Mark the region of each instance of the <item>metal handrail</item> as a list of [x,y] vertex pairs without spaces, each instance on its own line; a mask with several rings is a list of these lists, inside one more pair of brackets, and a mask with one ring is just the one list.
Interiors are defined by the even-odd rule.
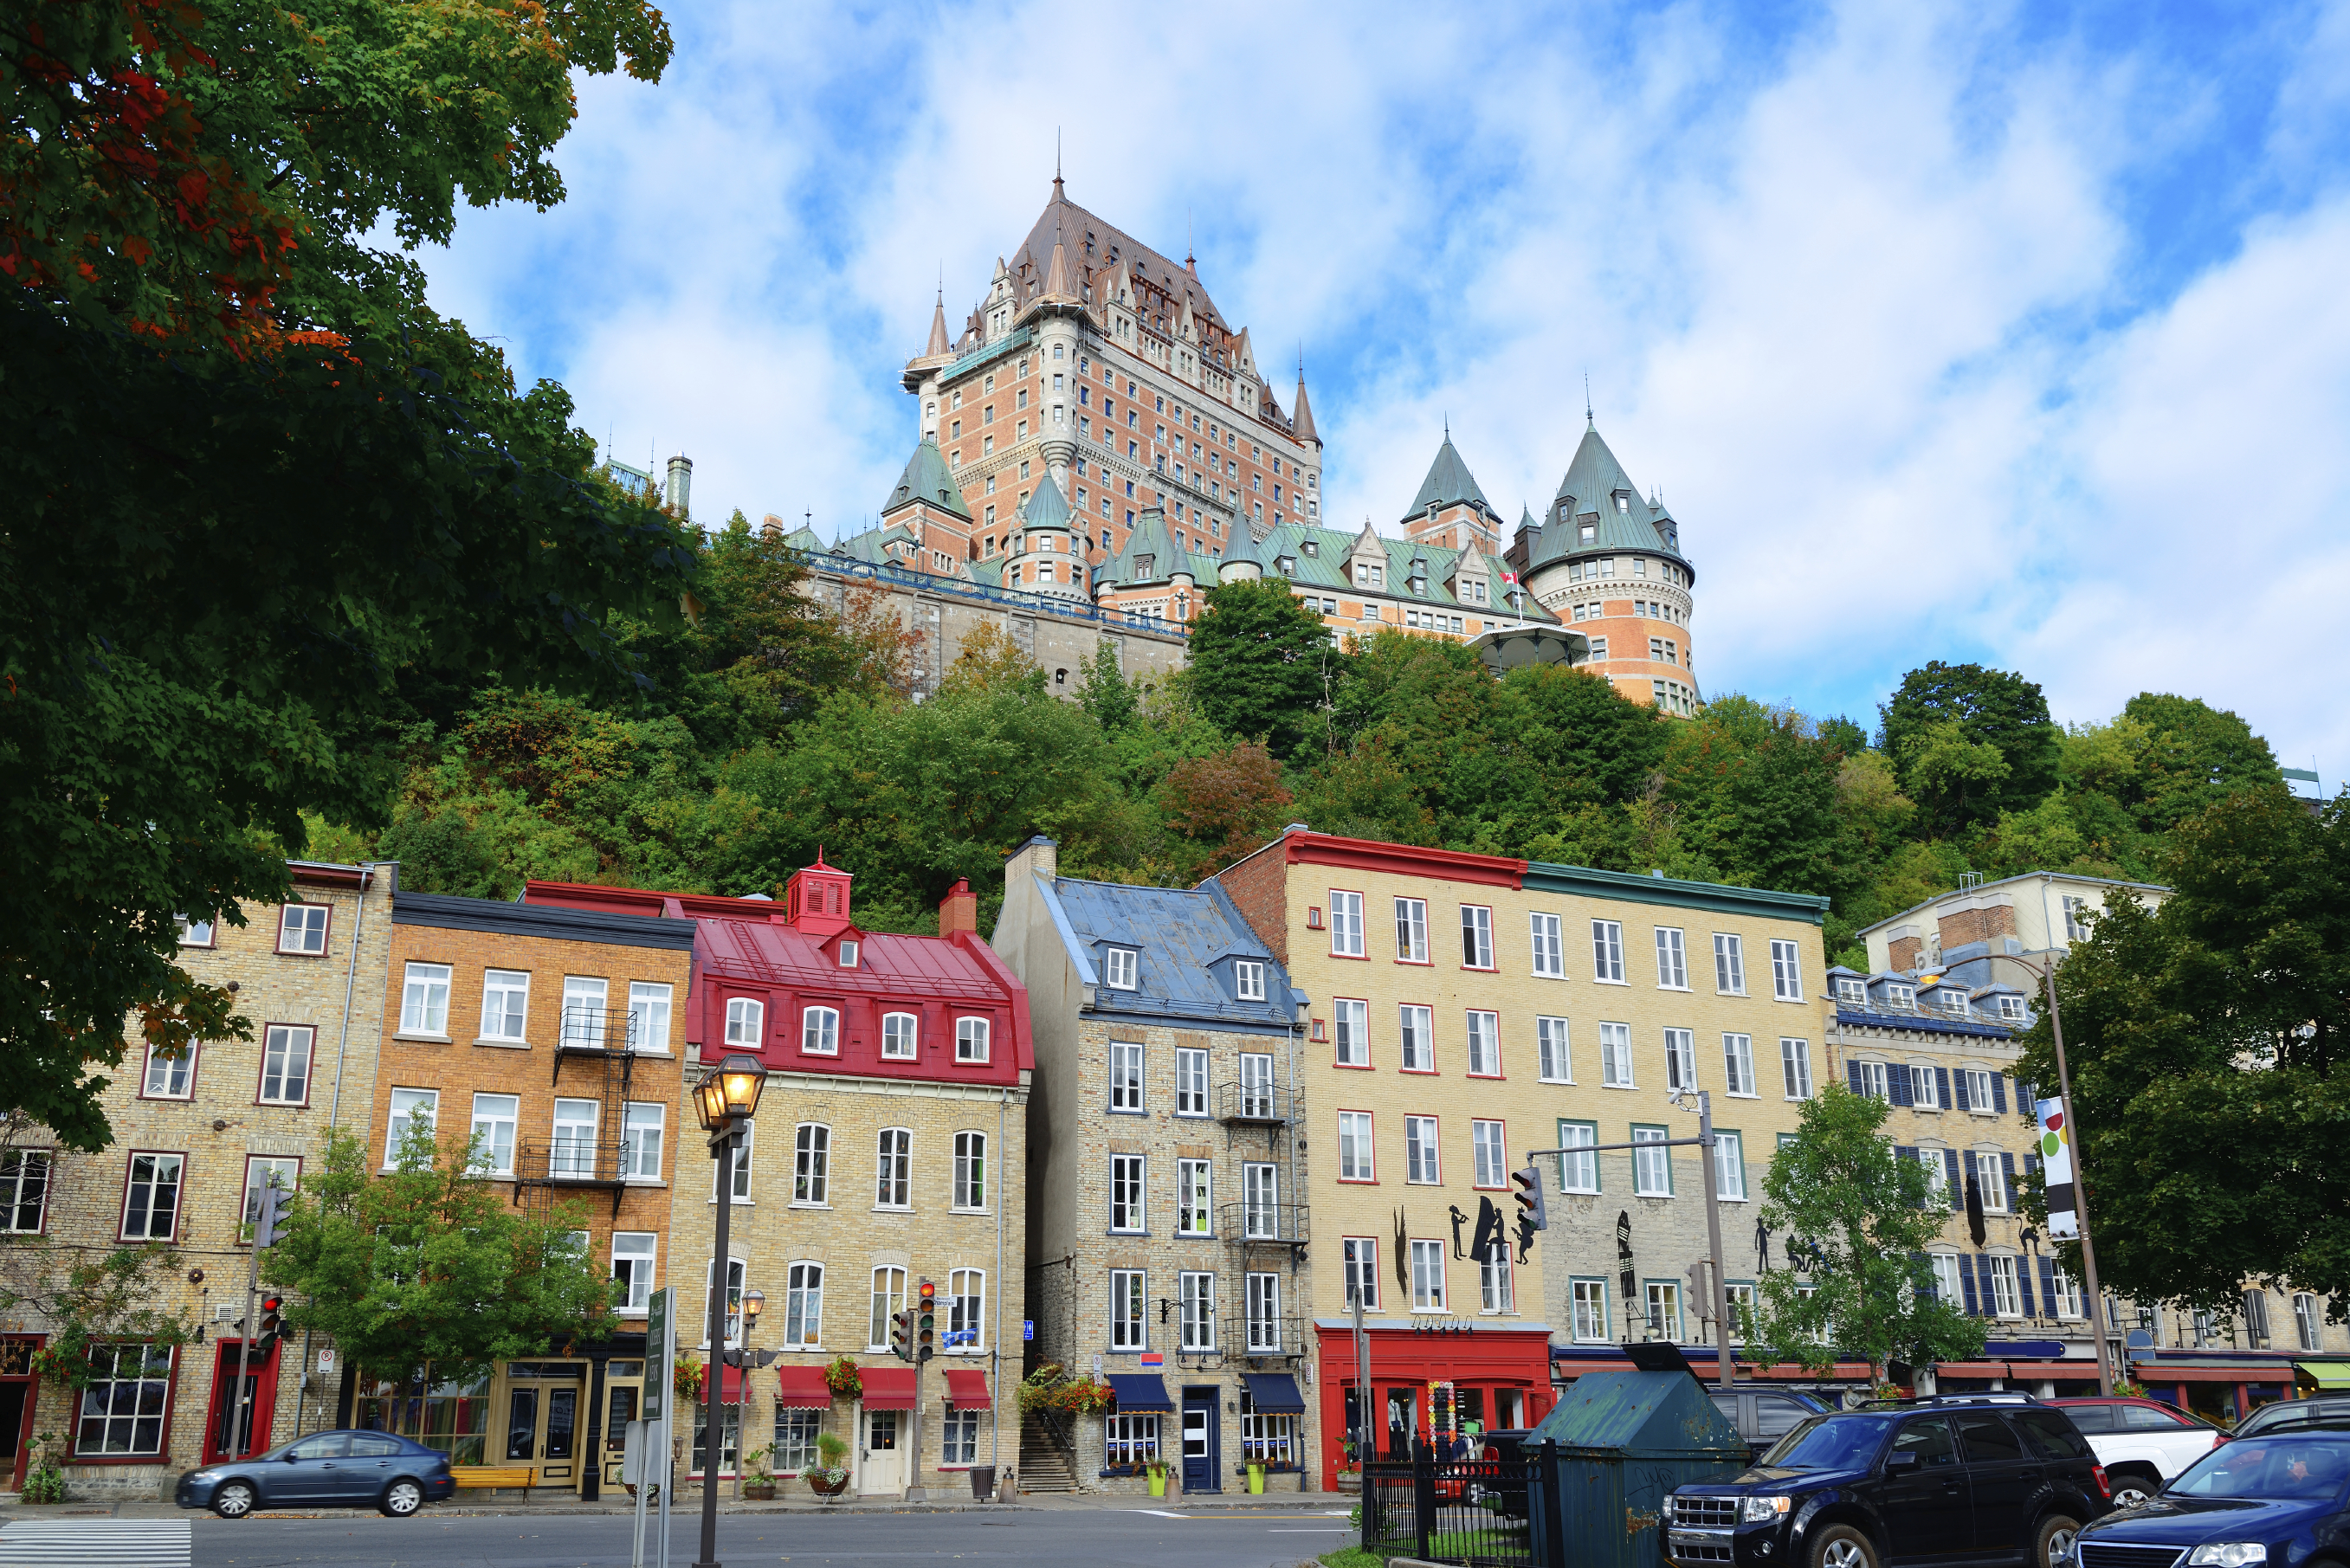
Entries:
[[872,563],[828,551],[808,555],[810,566],[841,576],[874,579],[921,592],[936,593],[1008,607],[1158,633],[1187,641],[1189,630],[1179,623],[1102,607],[1087,600],[1066,599],[987,587],[983,585],[912,570],[891,563]]
[[595,1007],[573,1004],[561,1008],[556,1044],[557,1051],[609,1053],[615,1050],[632,1053],[637,1049],[635,1012],[631,1008]]
[[[599,1137],[585,1140],[566,1140],[560,1147],[553,1140],[526,1140],[518,1145],[515,1158],[515,1173],[517,1183],[588,1187],[611,1187],[625,1184],[631,1140],[625,1137]],[[560,1169],[556,1163],[558,1152],[566,1156]],[[584,1152],[586,1158],[584,1169],[579,1158]]]
[[1296,1203],[1261,1203],[1240,1198],[1219,1205],[1219,1233],[1230,1241],[1243,1244],[1304,1245],[1308,1241],[1310,1205]]
[[1303,1318],[1287,1314],[1275,1317],[1251,1317],[1243,1308],[1229,1310],[1219,1321],[1219,1351],[1227,1357],[1259,1358],[1305,1355],[1305,1337]]
[[1276,1085],[1246,1083],[1233,1078],[1216,1085],[1216,1115],[1221,1121],[1278,1124],[1292,1121],[1290,1096],[1286,1088]]

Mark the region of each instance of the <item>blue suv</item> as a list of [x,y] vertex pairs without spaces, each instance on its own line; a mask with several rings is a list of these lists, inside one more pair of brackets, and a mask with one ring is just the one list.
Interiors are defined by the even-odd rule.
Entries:
[[2061,1409],[2018,1395],[1949,1397],[1816,1415],[1787,1433],[1735,1480],[1680,1487],[1668,1503],[1666,1556],[1678,1568],[1900,1568],[1943,1563],[2020,1565],[2023,1568],[2068,1568],[2073,1540],[2084,1525],[2110,1511],[2110,1490],[2090,1446]]

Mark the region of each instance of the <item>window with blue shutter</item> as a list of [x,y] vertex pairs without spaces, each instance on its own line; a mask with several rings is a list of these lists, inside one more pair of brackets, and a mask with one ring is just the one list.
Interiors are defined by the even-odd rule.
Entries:
[[1894,1063],[1887,1065],[1887,1086],[1891,1104],[1897,1106],[1913,1106],[1914,1101],[1911,1070],[1907,1064]]
[[1995,1113],[2005,1114],[2008,1109],[2008,1102],[2006,1089],[2007,1079],[2004,1075],[1993,1074],[1989,1076],[1993,1103],[1992,1108]]
[[1981,1315],[1972,1254],[1960,1252],[1958,1256],[1959,1272],[1963,1299],[1963,1312],[1968,1315]]
[[1862,1094],[1861,1074],[1859,1064],[1856,1062],[1847,1061],[1848,1086],[1851,1092],[1856,1096]]
[[[1918,1287],[1918,1296],[1924,1300],[1930,1300],[1934,1298],[1933,1275],[1925,1252],[1913,1251],[1908,1254],[1911,1262],[1913,1278],[1922,1278],[1925,1282]],[[1914,1158],[1916,1150],[1907,1151]],[[1903,1152],[1897,1149],[1897,1154]]]
[[1898,1161],[1917,1162],[1918,1158],[1918,1151],[1915,1147],[1896,1145],[1894,1151]]
[[2039,1258],[2039,1271],[2043,1301],[2046,1303],[2049,1314],[2054,1317],[2058,1303],[2055,1279],[2055,1266],[2053,1257],[2043,1255]]
[[2018,1258],[2015,1262],[2022,1313],[2024,1317],[2029,1318],[2035,1316],[2033,1291],[2029,1258]]
[[1950,1103],[1955,1110],[1965,1111],[1971,1109],[1969,1100],[1968,1075],[1962,1070],[1954,1076],[1955,1096]]
[[2016,1082],[2016,1107],[2022,1120],[2036,1123],[2036,1096],[2034,1085],[2031,1082],[2018,1078]]
[[1943,1154],[1948,1179],[1947,1188],[1952,1210],[1956,1212],[1964,1210],[1964,1189],[1959,1153],[1954,1149],[1944,1149]]
[[1938,1106],[1944,1108],[1952,1108],[1955,1103],[1952,1098],[1952,1082],[1950,1074],[1947,1068],[1937,1066],[1935,1071],[1939,1090]]
[[2010,1213],[2022,1213],[2022,1205],[2016,1179],[2017,1175],[2014,1158],[2012,1153],[2002,1151],[2001,1158],[2004,1176],[2005,1209]]

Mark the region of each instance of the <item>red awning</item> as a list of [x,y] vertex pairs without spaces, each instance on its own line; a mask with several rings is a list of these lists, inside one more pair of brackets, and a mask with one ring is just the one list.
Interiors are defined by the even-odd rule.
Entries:
[[867,1409],[895,1409],[910,1410],[915,1407],[916,1368],[910,1366],[882,1368],[868,1366],[859,1368],[863,1387],[862,1402]]
[[956,1409],[984,1409],[992,1407],[984,1372],[977,1369],[950,1369],[946,1371],[949,1404]]
[[825,1379],[823,1367],[810,1366],[781,1366],[776,1368],[779,1383],[778,1403],[785,1408],[827,1408],[831,1402],[831,1392]]
[[730,1405],[739,1402],[742,1374],[741,1368],[722,1363],[714,1369],[718,1374],[718,1399],[721,1404]]
[[1952,1362],[1937,1364],[1934,1369],[1936,1375],[1969,1378],[2005,1378],[2012,1375],[2006,1362]]

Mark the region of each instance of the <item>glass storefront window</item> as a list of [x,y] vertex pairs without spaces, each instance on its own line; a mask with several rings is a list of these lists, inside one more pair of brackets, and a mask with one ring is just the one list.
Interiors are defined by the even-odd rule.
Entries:
[[484,1464],[489,1410],[488,1378],[469,1384],[448,1382],[432,1386],[421,1376],[403,1395],[389,1383],[375,1384],[375,1391],[355,1400],[354,1423],[359,1429],[389,1432],[410,1438],[449,1455],[452,1465]]

